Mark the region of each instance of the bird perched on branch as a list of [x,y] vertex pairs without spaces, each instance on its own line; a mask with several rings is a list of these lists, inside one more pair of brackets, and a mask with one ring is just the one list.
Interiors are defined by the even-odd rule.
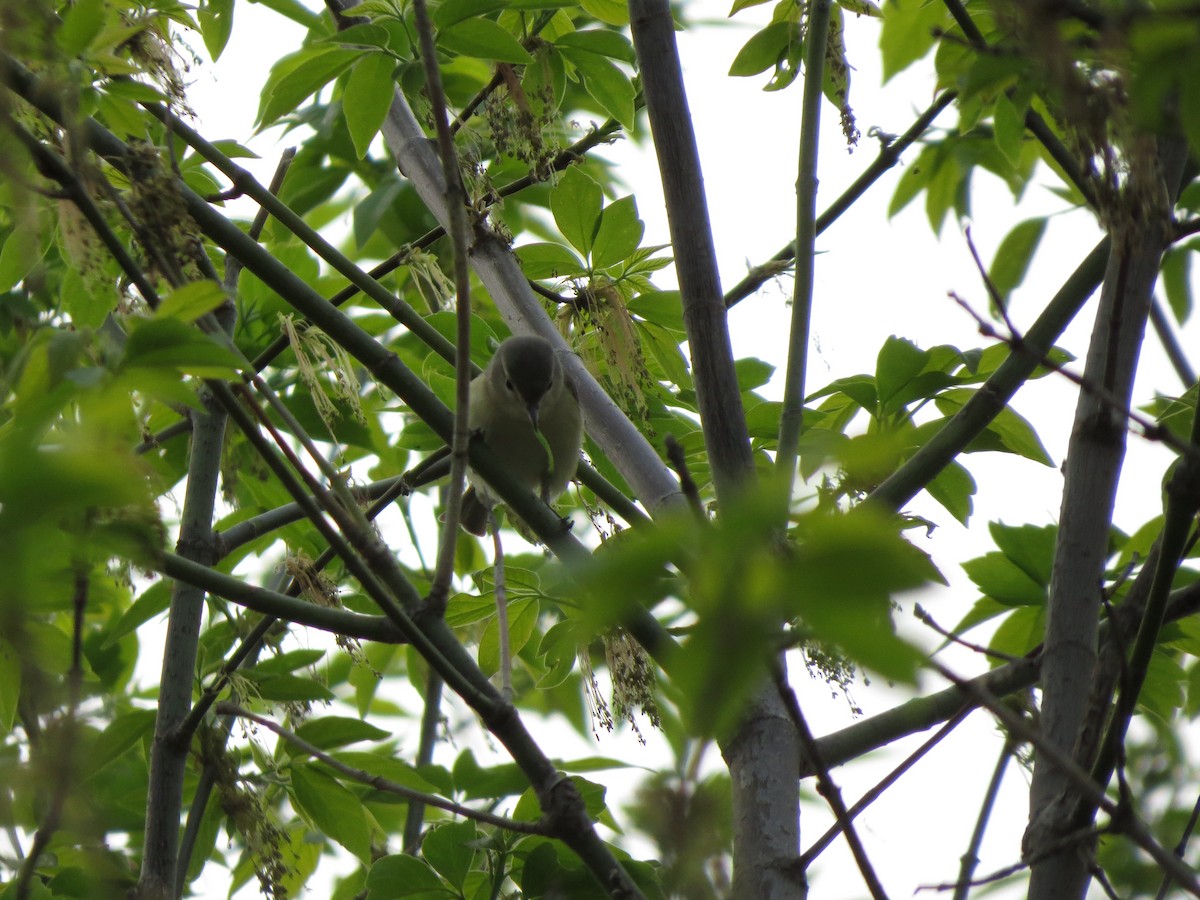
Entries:
[[[582,443],[582,421],[575,386],[561,365],[550,342],[537,336],[514,336],[503,341],[485,370],[471,382],[468,422],[472,432],[479,432],[495,458],[512,476],[549,503],[560,496],[574,476]],[[500,500],[474,471],[468,473],[471,485],[463,497],[461,523],[464,529],[476,535],[485,535],[490,509]]]

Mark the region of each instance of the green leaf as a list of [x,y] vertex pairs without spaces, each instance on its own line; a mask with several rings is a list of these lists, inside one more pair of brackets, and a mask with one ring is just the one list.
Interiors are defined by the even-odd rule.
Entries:
[[976,492],[976,483],[968,470],[956,461],[951,461],[935,478],[926,485],[927,492],[949,512],[954,518],[965,526],[973,511],[973,497]]
[[899,179],[887,212],[887,218],[892,218],[909,204],[928,184],[937,167],[938,152],[935,146],[926,146],[921,151],[917,158],[905,168]]
[[299,810],[318,832],[332,838],[366,864],[371,860],[370,828],[365,809],[358,797],[329,775],[313,766],[300,765],[291,767],[290,795]]
[[104,27],[108,4],[103,0],[76,0],[67,10],[63,17],[62,23],[55,36],[56,42],[66,56],[75,56],[84,52]]
[[318,701],[327,702],[335,699],[335,695],[326,687],[313,679],[287,674],[258,677],[254,671],[247,671],[244,676],[255,682],[257,695],[265,700],[286,701]]
[[877,357],[875,384],[881,411],[886,415],[893,413],[903,405],[903,389],[925,368],[929,355],[910,341],[891,335],[885,342]]
[[332,34],[324,40],[346,46],[371,47],[384,50],[390,46],[391,34],[387,28],[380,24],[368,23],[359,23]]
[[22,672],[21,657],[8,641],[0,640],[0,735],[7,736],[12,729],[15,719],[22,686]]
[[[992,450],[1013,453],[1044,465],[1052,466],[1053,462],[1030,422],[1008,406],[1004,406],[988,425],[985,433],[968,447],[969,452]],[[973,389],[957,388],[939,393],[935,400],[938,409],[947,415],[951,415],[962,409],[977,392]],[[983,438],[995,438],[989,442]]]
[[383,53],[367,53],[355,64],[347,80],[342,101],[342,107],[346,122],[358,159],[364,159],[374,138],[386,118],[395,94],[394,61]]
[[504,8],[507,4],[502,0],[443,0],[432,10],[431,19],[438,29],[445,29],[473,17],[481,17],[496,10]]
[[1024,118],[1023,111],[1017,109],[1007,95],[1001,93],[996,97],[993,116],[994,132],[994,140],[1004,157],[1015,167],[1020,165],[1024,138]]
[[756,75],[774,67],[791,43],[799,38],[798,24],[788,21],[777,21],[768,25],[750,38],[737,53],[728,72],[729,76],[744,77]]
[[441,46],[456,53],[471,57],[524,65],[532,63],[533,59],[516,38],[498,24],[488,19],[471,18],[439,32],[438,41]]
[[563,54],[575,65],[583,77],[584,87],[606,112],[627,128],[632,129],[635,125],[635,90],[630,78],[606,57],[599,54],[564,47]]
[[948,28],[951,24],[944,4],[935,0],[892,0],[884,5],[883,21],[879,43],[883,65],[883,79],[885,83],[898,73],[926,55],[933,46],[936,32]]
[[162,91],[151,85],[135,81],[112,81],[107,84],[105,89],[110,95],[141,103],[151,103],[164,102],[168,99]]
[[64,272],[60,293],[64,309],[70,317],[73,324],[79,328],[97,328],[102,325],[109,312],[118,305],[118,295],[109,284],[98,279],[86,279],[77,269],[69,268]]
[[11,231],[0,250],[0,293],[9,291],[34,269],[42,257],[41,237],[35,222],[25,222]]
[[165,580],[159,580],[146,589],[123,614],[107,635],[107,642],[114,645],[123,638],[134,632],[144,623],[166,611],[170,605],[171,593],[171,583]]
[[1161,271],[1162,285],[1168,303],[1179,325],[1185,324],[1190,315],[1193,304],[1190,274],[1192,258],[1195,248],[1189,245],[1168,249],[1162,258]]
[[212,280],[202,280],[188,283],[174,290],[163,299],[154,316],[159,319],[173,319],[186,323],[191,323],[214,310],[227,300],[228,296],[222,286]]
[[443,824],[430,830],[423,839],[421,845],[421,854],[438,873],[455,888],[461,888],[471,867],[475,852],[471,845],[477,838],[474,822],[467,820]]
[[1046,601],[1046,586],[1033,579],[1012,560],[1000,552],[991,552],[962,564],[963,570],[988,598],[1007,606],[1044,606]]
[[1023,282],[1035,251],[1044,233],[1047,222],[1045,216],[1024,221],[1013,227],[1003,240],[998,248],[989,273],[989,278],[1001,296],[1005,298]]
[[[528,641],[536,627],[539,610],[539,603],[533,599],[508,603],[508,616],[510,653],[514,659]],[[496,673],[500,666],[499,629],[499,617],[492,617],[486,625],[478,647],[479,667],[488,675]]]
[[871,0],[836,0],[838,6],[847,11],[859,16],[866,16],[874,18],[882,18],[883,12],[881,8]]
[[290,651],[275,654],[259,660],[250,670],[263,675],[270,674],[285,674],[313,666],[325,656],[325,651],[313,648]]
[[586,256],[590,254],[600,223],[603,194],[600,185],[576,167],[570,167],[550,194],[550,206],[558,228],[570,244]]
[[549,243],[530,243],[516,249],[516,253],[526,277],[536,280],[555,278],[564,278],[584,274],[587,270],[586,264],[567,248],[559,244]]
[[224,51],[232,32],[234,13],[234,0],[202,0],[197,13],[197,19],[206,48],[212,61],[216,62]]
[[1180,662],[1174,655],[1157,647],[1151,656],[1142,688],[1137,698],[1140,711],[1156,718],[1163,724],[1176,722],[1177,713],[1184,704],[1187,676]]
[[989,525],[989,532],[1000,551],[1034,582],[1048,589],[1050,584],[1058,529],[1054,526],[1035,526],[1031,525],[1011,526],[992,521]]
[[1027,606],[1013,610],[998,626],[989,645],[991,650],[1014,657],[1024,656],[1042,642],[1045,632],[1045,606],[1031,607]]
[[635,198],[631,195],[615,201],[604,208],[591,253],[592,265],[597,268],[606,268],[628,259],[639,245],[644,233],[644,224],[638,216]]
[[108,724],[92,744],[86,764],[88,778],[94,777],[115,761],[129,749],[153,734],[156,715],[153,710],[136,710],[115,717]]
[[684,329],[681,296],[678,290],[643,292],[628,303],[629,312],[648,321],[682,334]]
[[316,44],[288,54],[273,65],[263,89],[256,121],[257,127],[262,130],[296,109],[299,104],[337,76],[362,56],[361,51],[344,49],[323,44]]
[[618,0],[581,0],[580,5],[588,15],[608,25],[622,27],[630,25],[627,4]]
[[390,732],[372,725],[360,719],[348,717],[329,716],[307,721],[296,729],[296,735],[322,749],[330,749],[364,741],[378,741],[390,736]]
[[636,55],[630,40],[619,32],[601,29],[586,29],[563,34],[555,40],[555,46],[561,48],[570,48],[602,55],[623,61],[632,65],[636,60]]
[[204,377],[234,378],[242,361],[233,351],[218,344],[214,338],[174,318],[155,318],[139,321],[132,327],[125,349],[124,367],[128,369],[137,368],[163,368]]
[[424,894],[446,896],[446,886],[427,862],[404,853],[382,857],[372,865],[367,878],[367,900],[392,900]]
[[264,6],[297,23],[308,31],[315,31],[321,28],[322,23],[319,14],[312,11],[299,0],[257,0]]

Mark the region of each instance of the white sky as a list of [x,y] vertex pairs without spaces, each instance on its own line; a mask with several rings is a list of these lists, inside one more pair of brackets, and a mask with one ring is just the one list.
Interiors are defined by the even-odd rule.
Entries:
[[[946,295],[952,289],[985,310],[987,301],[957,223],[948,220],[940,241],[930,233],[920,198],[890,223],[884,213],[903,167],[896,167],[819,240],[808,389],[847,375],[874,370],[874,354],[891,333],[922,345],[985,346],[973,323]],[[732,26],[704,28],[679,35],[694,124],[699,142],[723,282],[726,289],[788,242],[794,222],[800,83],[781,93],[762,93],[766,77],[731,79],[724,74],[740,46],[770,15],[772,3],[740,14]],[[953,880],[1000,745],[988,716],[977,713],[857,821],[881,880],[893,897],[909,896],[918,885]],[[941,526],[922,547],[934,555],[952,588],[923,594],[920,601],[947,628],[957,622],[978,596],[955,564],[987,550],[987,521],[1044,524],[1057,519],[1061,486],[1060,471],[999,454],[983,454],[966,460],[980,487],[970,531],[959,526],[940,507],[919,498],[912,508]],[[301,30],[258,4],[239,2],[232,41],[214,70],[195,69],[190,97],[206,136],[248,142],[264,158],[246,163],[265,183],[283,146],[270,134],[250,140],[260,87],[271,62],[297,45]],[[822,126],[819,210],[828,205],[873,159],[878,145],[865,135],[872,126],[893,134],[902,132],[933,97],[930,65],[922,62],[880,89],[876,22],[849,20],[846,39],[854,70],[851,97],[863,138],[853,155],[846,152],[836,115],[828,106]],[[1013,298],[1011,312],[1018,326],[1026,328],[1100,235],[1085,212],[1053,218],[1025,285]],[[791,281],[785,277],[739,305],[730,317],[736,353],[785,366]],[[1018,211],[1000,181],[979,173],[975,180],[973,234],[985,263],[1012,225],[1026,217],[1065,210],[1063,203],[1043,188],[1032,186]],[[1117,523],[1129,531],[1159,511],[1159,481],[1170,454],[1131,437],[1129,472],[1119,492]],[[1069,435],[1075,389],[1060,379],[1047,378],[1019,393],[1013,406],[1032,420],[1056,464],[1061,463]],[[669,242],[652,150],[622,142],[601,152],[618,163],[647,225],[646,243]],[[1027,802],[1023,771],[1012,766],[978,871],[982,874],[1016,861]],[[810,875],[816,898],[858,898],[867,893],[842,842],[836,843]],[[921,734],[834,774],[848,805],[927,736]],[[850,724],[846,704],[794,670],[794,682],[815,731],[821,735]],[[591,745],[565,734],[554,755],[603,754],[641,761],[646,753],[626,733]],[[1154,339],[1150,338],[1135,401],[1144,402],[1157,389],[1180,391]],[[859,686],[854,695],[869,717],[908,697],[906,692]],[[807,845],[833,820],[820,803],[809,803],[802,813],[802,844]],[[1078,356],[1087,343],[1094,299],[1062,342]],[[692,17],[724,20],[729,5],[705,0],[686,5]],[[971,675],[983,666],[964,653],[949,653],[944,660]],[[928,644],[932,638],[904,615],[899,626]],[[665,755],[662,743],[650,732],[651,752]],[[656,282],[670,287],[671,272],[663,271]],[[943,687],[929,676],[924,691]],[[956,121],[952,108],[937,123]]]

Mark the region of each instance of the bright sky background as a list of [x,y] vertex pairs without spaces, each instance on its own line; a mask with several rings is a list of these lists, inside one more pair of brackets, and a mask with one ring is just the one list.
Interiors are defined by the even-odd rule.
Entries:
[[[931,234],[920,198],[890,222],[884,213],[903,167],[896,167],[819,239],[808,389],[814,390],[838,377],[873,371],[876,351],[890,334],[908,337],[920,345],[987,346],[970,319],[946,294],[953,290],[984,311],[988,302],[957,223],[948,219],[940,241]],[[741,13],[733,23],[678,34],[725,289],[788,242],[794,228],[800,81],[782,93],[763,93],[766,76],[731,80],[725,74],[739,47],[770,16],[771,4]],[[977,713],[858,820],[860,834],[890,896],[909,897],[919,884],[953,881],[1001,743],[986,714]],[[966,460],[980,487],[970,531],[959,526],[943,509],[920,497],[910,508],[940,525],[931,539],[916,542],[934,556],[952,586],[918,598],[943,626],[953,626],[978,596],[956,564],[988,549],[986,522],[1048,524],[1058,517],[1062,473],[1005,455],[984,453]],[[205,136],[246,142],[263,157],[247,165],[266,183],[287,140],[270,133],[251,140],[259,90],[273,61],[299,44],[302,30],[258,4],[238,2],[232,40],[216,68],[195,68],[189,94]],[[822,122],[819,209],[823,209],[873,160],[878,148],[868,129],[900,134],[934,97],[929,63],[921,63],[880,89],[876,21],[847,21],[847,45],[854,71],[850,98],[863,136],[857,151],[848,153],[832,108]],[[1025,285],[1012,299],[1011,313],[1019,327],[1026,327],[1101,235],[1090,215],[1074,212],[1053,218]],[[792,280],[783,277],[739,305],[730,316],[736,353],[785,366]],[[976,175],[972,232],[986,263],[1010,228],[1023,218],[1065,211],[1065,204],[1042,187],[1032,186],[1016,212],[1006,187],[991,176]],[[1073,416],[1074,388],[1060,378],[1046,378],[1018,394],[1013,406],[1033,422],[1057,466],[1062,462]],[[600,152],[618,163],[647,226],[646,243],[669,242],[653,150],[621,142]],[[1129,531],[1159,511],[1159,481],[1170,455],[1162,449],[1131,436],[1130,456],[1142,480],[1123,479],[1116,522]],[[1016,862],[1027,803],[1026,773],[1011,766],[978,871],[979,875]],[[556,756],[599,754],[640,761],[648,751],[665,759],[665,744],[651,731],[647,752],[625,732],[592,744],[557,730],[545,738]],[[841,841],[822,856],[810,880],[820,898],[858,898],[867,892]],[[848,806],[927,736],[921,734],[834,774]],[[818,736],[851,724],[846,702],[794,670],[793,682]],[[1181,391],[1151,336],[1136,396],[1140,404],[1158,390]],[[906,698],[906,692],[861,685],[853,693],[868,717]],[[833,821],[821,802],[811,802],[802,811],[802,844],[806,846]],[[1080,356],[1090,331],[1094,298],[1061,343]],[[689,17],[727,22],[728,3],[703,0],[685,5]],[[934,637],[910,617],[912,601],[906,597],[899,627],[933,647]],[[951,651],[942,660],[969,675],[983,670],[982,661]],[[925,693],[945,686],[928,676],[922,684]],[[664,269],[655,282],[669,288],[673,273]],[[935,124],[949,126],[957,116],[951,108]]]

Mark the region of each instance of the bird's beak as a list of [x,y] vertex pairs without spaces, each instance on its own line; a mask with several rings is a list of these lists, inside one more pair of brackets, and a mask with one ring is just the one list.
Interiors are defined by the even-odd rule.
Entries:
[[528,415],[535,431],[539,431],[539,403],[531,403],[526,406]]

